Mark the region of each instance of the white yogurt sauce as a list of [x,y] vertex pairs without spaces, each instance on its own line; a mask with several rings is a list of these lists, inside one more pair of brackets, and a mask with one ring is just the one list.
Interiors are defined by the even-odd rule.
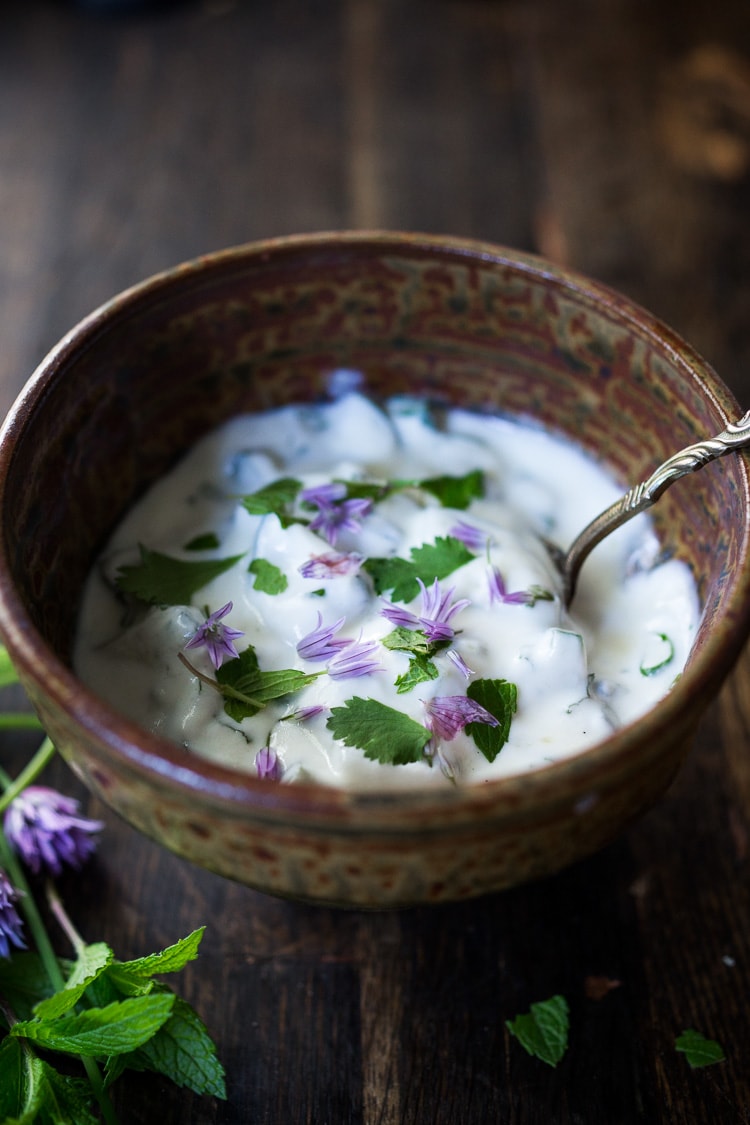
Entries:
[[[94,692],[143,726],[205,757],[253,773],[258,752],[270,746],[286,781],[302,779],[348,788],[465,784],[526,771],[581,751],[642,714],[666,694],[688,657],[699,614],[693,578],[682,562],[659,560],[659,546],[648,519],[641,515],[600,545],[585,564],[570,614],[561,606],[559,577],[543,539],[567,546],[583,525],[624,491],[578,449],[528,423],[454,410],[436,420],[420,399],[393,399],[383,410],[354,392],[323,406],[296,406],[236,418],[203,439],[175,469],[151,489],[121,523],[86,585],[75,651],[75,669]],[[517,687],[517,705],[506,744],[490,763],[466,729],[449,738],[432,737],[416,762],[386,765],[331,734],[330,713],[353,699],[376,700],[429,728],[430,701],[464,695],[472,682],[504,679]],[[382,645],[396,625],[381,612],[391,604],[416,620],[425,612],[422,594],[405,603],[375,592],[367,561],[347,574],[305,577],[301,570],[314,557],[337,554],[412,559],[410,552],[443,536],[467,544],[466,524],[480,534],[470,548],[471,558],[439,581],[440,597],[448,596],[449,640],[430,657],[437,675],[399,694],[394,683],[408,671],[411,655]],[[283,526],[277,514],[251,515],[239,499],[290,476],[306,488],[337,482],[423,481],[447,475],[458,478],[481,469],[484,492],[465,508],[450,508],[425,487],[399,487],[365,514],[355,512],[333,544],[309,524],[324,508],[295,500],[289,509],[302,521]],[[235,642],[238,653],[253,645],[261,670],[294,669],[320,674],[301,690],[273,701],[252,717],[236,721],[227,714],[224,697],[207,682],[217,675],[205,647],[184,648],[211,612],[233,603],[222,622],[243,634]],[[190,604],[132,610],[115,584],[122,568],[138,564],[140,546],[182,560],[240,558],[190,597]],[[344,618],[334,638],[371,645],[370,659],[379,669],[353,678],[332,678],[326,661],[300,657],[296,645],[319,625],[331,627]],[[287,581],[283,593],[262,592],[256,559]],[[546,590],[553,598],[501,601],[498,572],[507,595]],[[195,550],[196,538],[212,534],[218,545]],[[204,680],[184,665],[181,652]]]

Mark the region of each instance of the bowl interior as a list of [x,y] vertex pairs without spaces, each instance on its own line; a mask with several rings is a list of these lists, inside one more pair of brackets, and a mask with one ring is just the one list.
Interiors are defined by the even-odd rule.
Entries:
[[[149,281],[101,308],[65,338],[40,369],[9,421],[2,530],[13,594],[44,643],[68,667],[82,585],[95,557],[126,509],[199,435],[234,413],[328,397],[334,371],[359,371],[365,391],[376,398],[414,392],[445,404],[530,417],[584,446],[629,484],[644,478],[667,454],[722,429],[737,408],[729,393],[684,343],[622,297],[533,258],[469,243],[414,236],[339,235],[277,241],[220,253]],[[705,609],[696,649],[734,625],[730,595],[747,559],[747,469],[743,459],[732,457],[673,487],[653,512],[667,548],[685,559],[693,569]]]

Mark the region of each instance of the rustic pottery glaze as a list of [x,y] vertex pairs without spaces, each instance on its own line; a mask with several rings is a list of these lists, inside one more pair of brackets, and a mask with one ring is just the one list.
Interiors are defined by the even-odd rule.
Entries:
[[467,240],[385,233],[338,233],[274,240],[210,255],[147,281],[110,301],[71,331],[41,364],[6,420],[0,439],[0,630],[28,693],[53,739],[82,781],[134,826],[196,863],[270,893],[353,906],[382,907],[468,898],[550,873],[600,848],[665,791],[682,760],[699,717],[725,678],[750,628],[750,473],[745,456],[730,456],[672,487],[653,512],[665,549],[687,560],[696,577],[705,610],[691,662],[667,699],[654,711],[592,750],[539,771],[475,787],[398,793],[345,793],[313,786],[277,785],[221,768],[147,734],[103,705],[76,680],[69,663],[80,591],[93,559],[126,509],[201,433],[235,413],[325,397],[331,372],[342,367],[363,372],[367,392],[376,397],[417,392],[441,403],[531,417],[576,441],[612,468],[626,486],[641,479],[674,450],[719,431],[742,412],[711,368],[668,328],[614,292],[534,257]]

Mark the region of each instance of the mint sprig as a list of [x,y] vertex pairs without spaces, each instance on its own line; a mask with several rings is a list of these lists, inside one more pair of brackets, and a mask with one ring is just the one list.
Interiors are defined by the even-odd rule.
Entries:
[[492,763],[508,740],[513,716],[517,708],[517,688],[515,684],[503,679],[478,679],[469,684],[466,695],[489,711],[498,721],[498,726],[491,726],[487,723],[473,722],[467,724],[465,729],[487,760]]
[[437,579],[441,580],[473,560],[474,556],[462,542],[453,536],[444,536],[435,538],[434,543],[426,543],[411,549],[408,560],[398,556],[386,557],[372,557],[365,560],[361,567],[371,576],[376,594],[384,594],[391,590],[392,601],[408,602],[416,597],[420,589],[417,578],[427,585]]
[[225,697],[225,711],[233,719],[238,722],[257,714],[267,703],[298,691],[316,680],[321,673],[306,673],[296,669],[261,670],[253,646],[248,646],[238,657],[223,664],[216,672],[216,685]]
[[529,1013],[519,1015],[511,1020],[506,1020],[506,1027],[529,1054],[538,1058],[554,1068],[558,1065],[567,1050],[569,1025],[569,1010],[567,1002],[563,996],[556,995],[547,1000],[531,1004]]
[[139,545],[140,563],[121,567],[116,577],[116,585],[123,592],[148,604],[157,606],[190,605],[194,595],[208,583],[232,567],[242,558],[241,554],[221,559],[182,560]]

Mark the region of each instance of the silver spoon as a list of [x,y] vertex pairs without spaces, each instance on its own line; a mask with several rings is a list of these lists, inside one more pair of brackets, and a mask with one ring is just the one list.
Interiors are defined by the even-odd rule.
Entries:
[[653,505],[676,480],[731,452],[750,445],[750,410],[738,422],[729,424],[723,431],[714,437],[686,447],[669,458],[656,469],[648,479],[632,488],[622,497],[591,521],[579,534],[566,552],[552,551],[563,578],[563,603],[568,608],[574,596],[581,566],[592,550],[603,538],[635,516]]

